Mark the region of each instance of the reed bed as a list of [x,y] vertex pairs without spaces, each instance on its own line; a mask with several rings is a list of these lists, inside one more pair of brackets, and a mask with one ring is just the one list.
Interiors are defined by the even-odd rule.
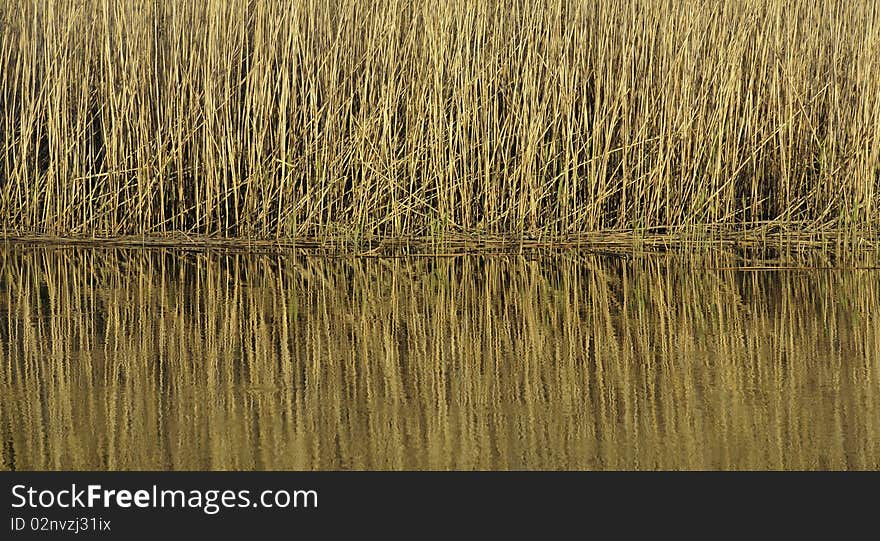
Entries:
[[792,225],[802,231],[834,231],[877,238],[880,172],[880,8],[876,2],[841,0],[502,0],[429,2],[425,0],[187,0],[132,2],[121,0],[7,0],[0,8],[0,221],[3,234],[99,237],[176,234],[257,239],[387,238],[504,235],[548,239],[610,231],[680,235],[708,226],[746,232],[772,225]]
[[877,469],[880,465],[880,327],[880,279],[876,272],[819,270],[736,272],[726,257],[689,259],[674,255],[630,260],[585,256],[546,257],[536,262],[517,257],[389,260],[263,256],[197,252],[72,249],[7,250],[0,261],[0,469],[639,469]]

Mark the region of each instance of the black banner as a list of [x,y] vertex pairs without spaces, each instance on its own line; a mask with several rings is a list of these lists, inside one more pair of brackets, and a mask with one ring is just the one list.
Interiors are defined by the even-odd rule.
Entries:
[[293,538],[306,534],[329,538],[343,534],[387,538],[417,538],[439,534],[469,538],[476,534],[530,536],[541,538],[569,537],[572,531],[587,537],[600,530],[626,536],[638,532],[677,534],[698,532],[708,522],[728,532],[735,529],[747,534],[751,525],[771,521],[788,529],[828,527],[831,534],[873,517],[873,491],[878,474],[750,474],[669,473],[409,472],[393,473],[371,472],[182,472],[116,472],[10,473],[1,474],[4,516],[0,539],[96,538],[119,539],[200,536],[239,538],[247,536]]

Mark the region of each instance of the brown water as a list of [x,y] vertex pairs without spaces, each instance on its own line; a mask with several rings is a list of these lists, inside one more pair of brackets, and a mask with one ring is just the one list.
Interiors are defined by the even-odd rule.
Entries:
[[880,317],[880,272],[872,270],[735,271],[727,260],[663,255],[628,260],[572,254],[528,260],[517,256],[392,259],[326,259],[292,255],[247,255],[174,251],[7,248],[0,250],[0,469],[705,469],[875,469],[880,467]]

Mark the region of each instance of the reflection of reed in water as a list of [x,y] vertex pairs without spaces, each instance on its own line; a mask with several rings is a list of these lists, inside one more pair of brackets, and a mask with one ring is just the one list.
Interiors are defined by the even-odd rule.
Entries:
[[2,469],[71,469],[559,468],[880,468],[880,322],[867,316],[880,308],[880,274],[864,271],[803,271],[752,273],[706,270],[706,262],[661,257],[628,263],[594,259],[331,260],[166,252],[13,249],[0,257],[0,429]]

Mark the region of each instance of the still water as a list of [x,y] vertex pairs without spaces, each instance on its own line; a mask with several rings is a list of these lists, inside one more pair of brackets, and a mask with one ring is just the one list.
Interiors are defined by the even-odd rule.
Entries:
[[573,254],[527,258],[516,256],[374,259],[123,249],[36,248],[0,247],[0,470],[95,469],[875,469],[880,467],[880,300],[880,271],[820,269],[738,271],[725,259],[662,255],[625,259]]

